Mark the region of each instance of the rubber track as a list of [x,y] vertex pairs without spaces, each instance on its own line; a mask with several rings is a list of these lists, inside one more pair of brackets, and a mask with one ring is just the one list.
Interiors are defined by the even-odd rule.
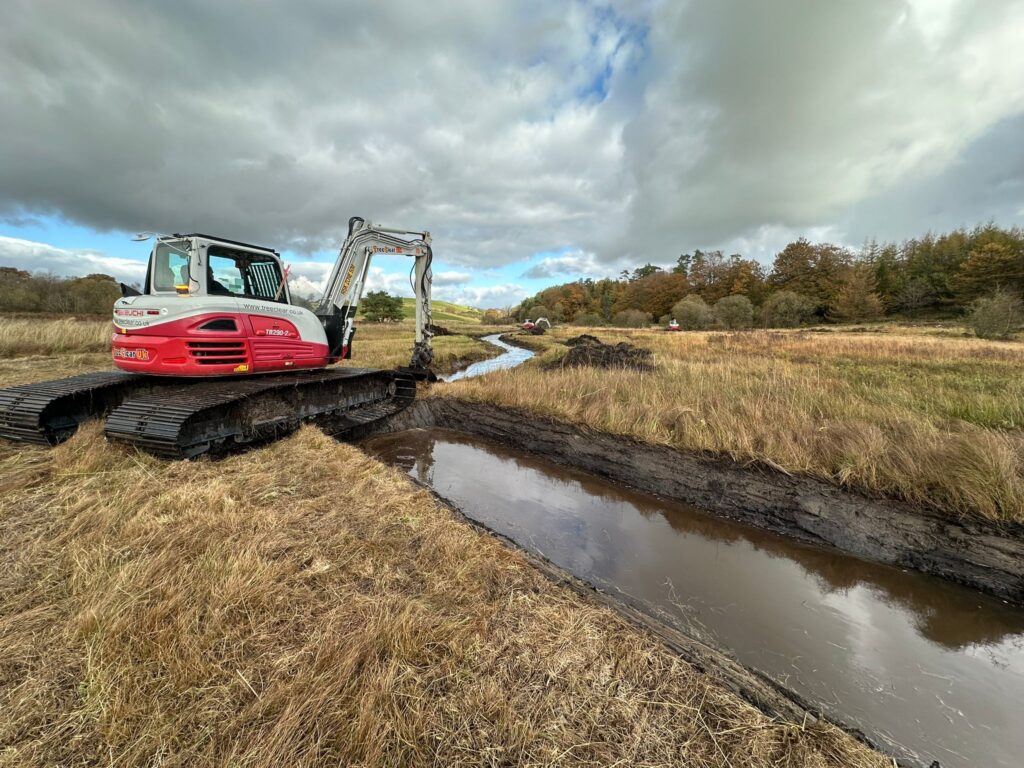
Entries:
[[43,445],[54,445],[70,437],[82,421],[102,414],[119,404],[129,391],[144,381],[147,377],[118,371],[107,371],[80,375],[67,378],[22,385],[0,390],[0,436],[7,439]]
[[133,444],[151,453],[172,458],[192,457],[207,452],[229,450],[239,444],[270,439],[293,430],[302,422],[321,422],[329,432],[338,433],[385,418],[407,407],[415,399],[416,383],[411,376],[393,371],[345,368],[197,384],[183,391],[170,390],[129,398],[113,411],[107,419],[105,430],[109,438]]

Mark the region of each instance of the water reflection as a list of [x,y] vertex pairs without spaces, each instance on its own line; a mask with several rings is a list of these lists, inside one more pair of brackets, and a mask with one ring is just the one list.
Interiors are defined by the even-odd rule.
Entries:
[[532,351],[513,346],[501,340],[499,333],[481,338],[483,340],[506,351],[499,356],[475,363],[442,379],[451,382],[466,378],[471,378],[495,371],[515,367],[534,356]]
[[471,516],[585,579],[734,654],[741,662],[766,672],[818,704],[830,714],[860,728],[895,753],[928,764],[1017,766],[1024,751],[1024,735],[1018,725],[1024,694],[1024,612],[972,591],[931,577],[863,561],[700,513],[691,507],[636,492],[479,439],[433,429],[374,438],[365,447],[436,489]]

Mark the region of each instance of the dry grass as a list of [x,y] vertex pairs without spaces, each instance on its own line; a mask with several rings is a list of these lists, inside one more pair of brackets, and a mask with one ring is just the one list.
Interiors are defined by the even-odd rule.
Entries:
[[18,358],[0,358],[0,388],[49,379],[59,378],[94,371],[112,368],[110,353],[107,351],[102,353],[82,354],[71,354],[51,356],[34,356]]
[[[109,357],[112,329],[110,321],[42,318],[33,319],[13,318],[0,318],[0,387],[113,367]],[[414,325],[410,321],[397,324],[378,324],[362,323],[358,326],[354,344],[355,358],[342,364],[358,367],[393,367],[408,364],[414,337]],[[436,370],[440,373],[448,373],[472,363],[499,354],[499,350],[475,337],[488,332],[498,333],[509,328],[482,326],[473,322],[448,326],[455,335],[439,337],[434,340]]]
[[[560,328],[545,336],[522,338],[541,352],[537,361],[519,369],[433,389],[434,394],[504,404],[659,444],[723,454],[741,461],[758,460],[791,472],[806,473],[851,487],[889,494],[958,515],[980,515],[994,520],[1024,520],[1024,343],[987,342],[964,336],[954,328],[884,325],[864,330],[831,328],[824,332],[680,333],[602,329],[597,333],[605,341],[627,340],[655,351],[657,371],[643,374],[587,369],[542,372],[539,368],[565,351],[558,341],[586,329]],[[107,323],[97,321],[0,319],[0,387],[109,367]],[[381,325],[363,323],[356,333],[354,366],[390,367],[407,364],[413,333],[412,323]],[[443,373],[495,354],[495,349],[467,335],[436,338],[437,369]],[[506,331],[468,323],[450,328],[460,334]],[[15,349],[35,357],[12,358]]]
[[109,320],[80,320],[72,318],[56,319],[38,319],[0,318],[0,358],[10,358],[43,355],[83,354],[109,352],[113,325]]
[[565,352],[557,341],[581,330],[562,327],[540,339],[546,348],[536,360],[518,369],[434,389],[432,394],[512,406],[648,442],[725,455],[740,461],[756,460],[793,472],[805,473],[848,486],[892,495],[958,515],[980,515],[994,520],[1024,520],[1024,344],[991,342],[888,328],[882,333],[829,332],[668,333],[656,331],[599,330],[602,341],[627,340],[654,351],[658,369],[651,373],[580,369],[541,371],[541,366]]
[[[358,367],[378,367],[389,368],[408,365],[414,339],[414,323],[407,321],[394,324],[380,324],[362,323],[358,325],[353,344],[353,359],[342,364]],[[433,340],[434,356],[434,369],[440,374],[446,374],[477,361],[500,354],[500,349],[480,340],[475,336],[489,330],[495,333],[510,330],[506,327],[494,328],[477,324],[453,324],[446,327],[455,335],[437,337]]]
[[55,450],[5,446],[0,452],[0,759],[3,766],[96,765],[140,766],[493,765],[881,766],[891,764],[830,727],[802,727],[771,722],[602,607],[595,607],[541,577],[520,555],[456,519],[399,473],[309,428],[271,446],[221,461],[163,462],[105,442],[95,423]]

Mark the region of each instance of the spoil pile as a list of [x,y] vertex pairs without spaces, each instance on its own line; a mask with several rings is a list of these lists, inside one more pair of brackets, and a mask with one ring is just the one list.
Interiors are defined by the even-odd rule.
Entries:
[[565,345],[570,347],[569,352],[560,359],[549,366],[558,368],[586,366],[619,369],[630,369],[644,371],[653,370],[651,351],[623,342],[614,345],[601,342],[598,338],[588,334],[584,334],[565,340]]
[[565,345],[570,347],[585,346],[600,346],[604,344],[595,336],[588,334],[581,334],[581,335],[567,339],[564,343]]
[[455,335],[452,331],[442,326],[432,324],[428,326],[429,330],[434,337]]

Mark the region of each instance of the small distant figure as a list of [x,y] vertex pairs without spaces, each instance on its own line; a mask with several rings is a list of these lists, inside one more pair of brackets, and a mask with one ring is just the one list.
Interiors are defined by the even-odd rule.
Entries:
[[667,331],[680,331],[682,330],[678,322],[673,318],[669,323],[667,327]]

